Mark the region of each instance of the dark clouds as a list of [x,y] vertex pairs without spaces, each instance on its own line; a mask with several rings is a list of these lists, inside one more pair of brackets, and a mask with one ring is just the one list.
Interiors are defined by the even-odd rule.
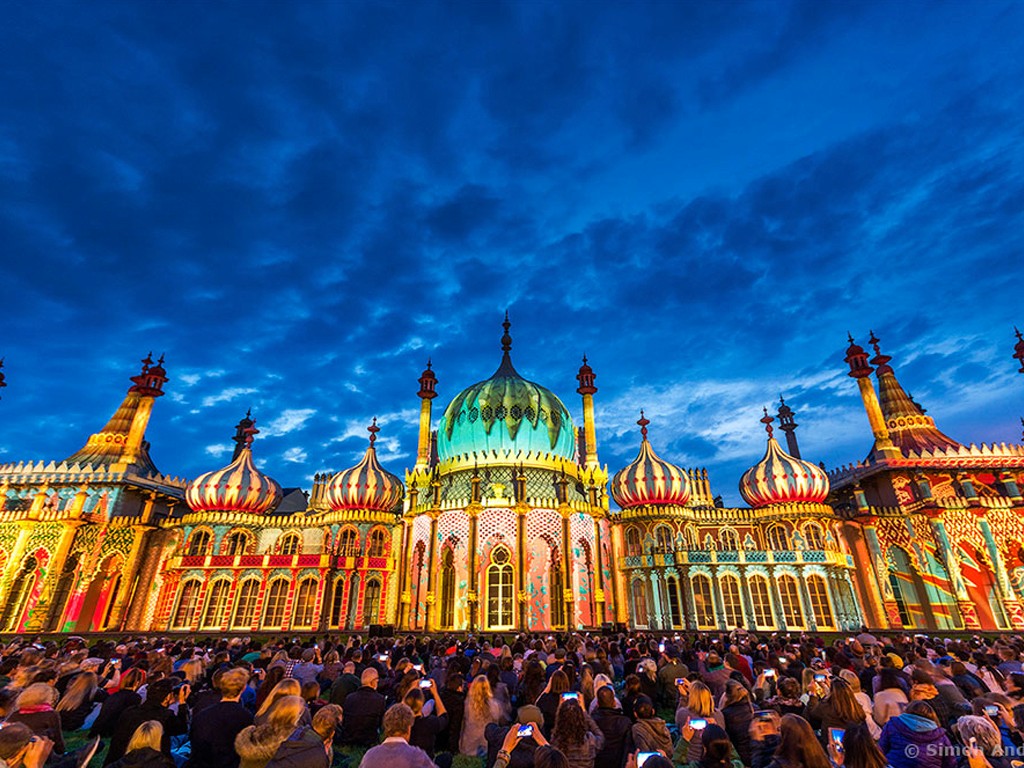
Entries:
[[209,468],[246,406],[273,427],[261,442],[265,465],[288,485],[350,461],[363,444],[362,422],[380,414],[395,470],[414,452],[415,379],[429,355],[435,360],[443,401],[494,369],[501,311],[513,308],[516,365],[575,405],[575,369],[584,350],[597,370],[603,457],[615,466],[633,454],[635,410],[647,406],[659,451],[682,462],[711,465],[715,487],[731,498],[741,470],[760,455],[759,408],[783,390],[798,413],[806,453],[833,463],[863,456],[868,432],[840,360],[846,331],[878,330],[906,385],[952,435],[970,440],[1015,438],[1020,386],[1008,361],[1010,325],[1019,323],[1024,173],[1020,7],[865,3],[545,4],[441,3],[143,5],[51,3],[11,7],[0,41],[0,234],[4,263],[2,354],[7,360],[0,455],[14,459],[66,455],[102,424],[145,351],[167,351],[172,381],[149,434],[162,469],[191,476]]

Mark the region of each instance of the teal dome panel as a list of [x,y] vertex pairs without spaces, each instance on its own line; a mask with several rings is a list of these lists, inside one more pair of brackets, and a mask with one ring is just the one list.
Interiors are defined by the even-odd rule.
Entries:
[[570,414],[560,399],[549,390],[520,376],[506,353],[501,365],[491,378],[474,384],[457,395],[448,406],[439,424],[437,443],[438,457],[443,460],[467,454],[481,457],[496,450],[501,458],[521,452],[546,453],[572,460],[576,458],[576,431]]

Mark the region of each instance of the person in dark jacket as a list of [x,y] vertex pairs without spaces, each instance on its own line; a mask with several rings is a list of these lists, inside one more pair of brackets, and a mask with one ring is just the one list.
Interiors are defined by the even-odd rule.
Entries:
[[889,720],[883,728],[878,744],[892,768],[956,768],[956,759],[953,754],[952,745],[933,708],[925,701],[912,701],[904,713]]
[[446,675],[445,684],[440,694],[440,698],[444,703],[448,716],[448,726],[439,732],[436,741],[437,750],[443,752],[450,752],[458,749],[458,745],[465,713],[466,695],[464,688],[464,678],[461,673],[450,668]]
[[50,739],[53,743],[53,753],[63,755],[65,748],[60,718],[53,706],[58,694],[54,687],[44,683],[35,683],[26,687],[18,697],[15,712],[7,717],[6,723],[22,723],[31,729],[34,735]]
[[807,708],[807,719],[815,730],[819,732],[819,740],[823,746],[827,748],[829,729],[846,729],[865,722],[867,718],[863,708],[854,695],[850,684],[842,678],[834,678],[827,697],[820,699],[812,695]]
[[524,725],[533,725],[534,736],[518,739],[516,748],[510,752],[509,768],[533,768],[535,752],[539,745],[545,742],[542,731],[543,725],[543,715],[538,707],[531,705],[523,705],[517,712],[517,721],[510,726],[504,726],[497,723],[488,724],[485,728],[485,737],[488,747],[485,768],[492,768],[510,730],[517,730]]
[[[188,686],[184,685],[175,693],[175,680],[171,678],[162,678],[149,685],[147,689],[147,698],[141,705],[129,709],[124,712],[114,730],[104,764],[109,765],[115,762],[125,755],[127,747],[137,728],[146,721],[154,720],[162,724],[161,751],[170,756],[170,740],[172,736],[182,735],[188,732],[188,718],[185,703],[190,691]],[[175,701],[178,705],[177,713],[170,708]]]
[[[435,758],[437,735],[448,726],[448,716],[438,691],[436,682],[431,679],[422,679],[430,685],[426,689],[418,685],[407,692],[403,701],[413,711],[414,719],[409,744],[423,749],[432,759]],[[435,704],[434,711],[424,716],[423,711],[426,700],[424,690],[429,690],[433,696]]]
[[329,701],[336,704],[343,705],[345,698],[360,687],[360,679],[355,675],[356,668],[355,664],[350,661],[345,664],[342,672],[333,682],[330,688]]
[[379,680],[378,671],[372,667],[366,667],[361,676],[361,687],[347,696],[343,704],[344,716],[340,738],[342,744],[354,746],[371,746],[376,745],[386,705],[385,697],[376,691]]
[[536,701],[536,705],[544,715],[544,736],[550,740],[558,708],[561,702],[561,694],[569,692],[569,681],[565,673],[560,669],[550,676],[545,690]]
[[92,672],[83,672],[72,680],[55,708],[60,717],[63,730],[68,731],[81,729],[96,704],[105,700],[108,695],[103,689],[98,687],[98,676]]
[[238,768],[240,758],[234,748],[235,739],[242,730],[253,723],[253,716],[239,701],[250,677],[246,669],[236,668],[217,673],[220,701],[203,709],[199,716],[194,717],[191,730],[191,764],[193,768]]
[[597,705],[591,717],[605,735],[604,745],[595,758],[594,768],[621,768],[625,765],[627,756],[633,753],[634,749],[632,730],[633,723],[615,704],[615,690],[609,686],[603,686],[597,690]]
[[170,756],[161,751],[161,744],[163,737],[163,727],[158,721],[152,720],[141,723],[131,737],[123,757],[112,764],[116,768],[174,768],[175,764]]
[[725,731],[745,766],[751,763],[751,749],[750,730],[753,717],[753,708],[747,688],[741,683],[735,680],[729,680],[726,684],[725,695],[721,712],[725,721]]
[[752,753],[751,768],[831,768],[831,763],[814,734],[809,723],[800,716],[789,714],[779,719],[773,715],[770,719],[755,721],[751,729]]
[[671,758],[673,751],[673,743],[671,735],[664,721],[657,716],[652,700],[645,696],[639,696],[635,703],[635,712],[637,719],[632,728],[632,739],[637,750],[644,752],[660,752],[666,757]]
[[112,735],[118,720],[123,712],[130,708],[141,704],[142,698],[136,691],[146,680],[146,674],[143,670],[136,668],[130,668],[122,675],[119,686],[119,690],[109,695],[103,702],[100,710],[91,727],[89,733],[90,737],[100,736],[108,738]]

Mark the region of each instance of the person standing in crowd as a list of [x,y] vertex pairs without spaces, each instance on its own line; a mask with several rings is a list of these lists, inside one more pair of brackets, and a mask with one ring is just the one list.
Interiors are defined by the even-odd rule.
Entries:
[[832,768],[829,760],[816,737],[809,723],[804,719],[796,715],[785,715],[780,718],[757,719],[751,727],[752,748],[751,768]]
[[879,741],[879,746],[892,768],[955,768],[956,761],[949,738],[933,708],[924,701],[914,701],[908,705],[905,712],[889,720],[883,728]]
[[569,681],[565,672],[558,670],[549,677],[545,689],[535,702],[536,706],[540,709],[544,716],[544,729],[545,737],[550,739],[550,735],[554,725],[556,713],[561,701],[562,694],[569,692]]
[[484,731],[487,742],[487,755],[485,761],[485,768],[491,768],[495,765],[499,751],[501,751],[511,732],[513,739],[517,738],[517,732],[523,726],[529,726],[530,735],[519,738],[516,742],[517,748],[511,751],[508,763],[509,768],[532,768],[534,764],[534,755],[537,748],[546,742],[542,734],[543,715],[536,705],[523,705],[518,709],[516,721],[507,727],[496,723],[489,724]]
[[866,724],[854,726],[845,730],[841,744],[843,748],[839,749],[833,740],[829,740],[828,754],[833,764],[839,768],[888,768],[888,762],[885,755],[878,746]]
[[632,736],[635,747],[642,752],[659,752],[667,758],[671,758],[673,753],[673,741],[664,721],[657,716],[653,703],[647,696],[641,696],[636,701],[635,707],[636,721],[632,728]]
[[[704,719],[709,723],[713,723],[725,730],[725,719],[721,712],[715,709],[710,689],[700,681],[693,681],[689,683],[687,698],[676,711],[675,718],[676,727],[681,733],[691,719]],[[701,759],[703,745],[700,739],[689,740],[689,745],[686,754],[682,756],[684,762],[695,762]]]
[[241,697],[249,679],[249,674],[244,668],[234,668],[219,674],[218,682],[221,698],[219,702],[201,710],[201,716],[193,718],[191,733],[191,768],[238,768],[239,758],[234,749],[235,738],[245,728],[253,724],[253,716],[241,703]]
[[592,718],[604,735],[604,744],[595,757],[595,768],[623,768],[626,757],[634,751],[632,732],[633,723],[617,706],[613,688],[608,684],[597,689],[596,700],[597,705],[592,714]]
[[894,667],[886,667],[881,670],[878,680],[878,687],[873,700],[873,718],[880,727],[884,727],[891,718],[900,714],[906,707],[909,701],[900,673]]
[[359,768],[437,768],[423,750],[409,744],[414,717],[410,708],[402,702],[391,706],[383,715],[383,728],[384,738],[383,743],[373,747],[366,752],[359,764]]
[[854,696],[850,684],[844,679],[835,677],[829,687],[827,696],[821,699],[812,695],[807,708],[807,719],[813,728],[820,733],[819,739],[823,746],[827,745],[828,733],[829,729],[845,729],[863,723],[866,718],[863,708]]
[[721,714],[724,719],[726,732],[743,763],[748,766],[751,761],[751,751],[750,730],[754,711],[748,689],[739,681],[730,679],[726,684],[725,692],[722,699]]
[[[418,685],[410,689],[406,694],[403,701],[412,710],[414,717],[409,743],[422,749],[434,760],[436,752],[437,735],[448,726],[448,716],[443,702],[440,698],[436,682],[428,678],[421,678],[426,687]],[[433,710],[424,715],[424,706],[426,702],[425,692],[432,694]]]
[[341,743],[352,746],[371,746],[377,743],[378,737],[386,707],[385,697],[378,692],[379,674],[375,668],[369,666],[361,673],[361,687],[347,696],[342,706],[345,714],[342,726]]
[[459,750],[462,755],[481,756],[486,754],[487,742],[484,734],[487,724],[500,722],[502,715],[501,704],[493,697],[490,685],[486,677],[479,674],[471,684],[467,698],[461,736],[459,742]]

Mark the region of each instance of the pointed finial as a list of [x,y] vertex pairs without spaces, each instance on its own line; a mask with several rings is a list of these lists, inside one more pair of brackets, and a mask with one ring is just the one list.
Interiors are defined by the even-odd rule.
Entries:
[[428,361],[426,365],[427,370],[432,370],[432,358],[428,356]]
[[1019,341],[1024,341],[1024,335],[1015,325],[1014,329],[1016,337]]
[[251,419],[251,405],[247,410],[245,418],[247,419]]
[[636,422],[641,428],[641,434],[643,439],[646,440],[648,432],[646,427],[649,425],[650,421],[645,417],[643,408],[640,412],[641,418]]
[[147,373],[150,367],[153,363],[151,350],[143,360],[142,358],[142,372],[143,374]]
[[259,431],[255,426],[255,420],[252,420],[251,424],[243,428],[242,433],[244,436],[244,447],[251,450],[251,448],[255,435],[259,433]]
[[771,439],[773,435],[773,429],[771,425],[774,420],[768,413],[767,408],[763,407],[764,416],[760,419],[761,423],[765,424],[765,428],[769,439]]
[[869,332],[870,335],[869,342],[875,351],[876,355],[881,355],[879,347],[880,339],[877,338],[872,329]]
[[584,354],[583,352],[582,361],[585,366],[588,362],[588,358],[585,352]]
[[848,330],[848,343],[852,344],[854,343],[854,339],[851,333]]
[[[5,375],[0,370],[0,389],[1,389],[7,386],[5,379]],[[0,369],[2,369],[4,364],[4,358],[0,358]]]
[[504,331],[504,333],[501,339],[502,350],[506,353],[510,352],[511,348],[512,340],[509,332],[511,324],[509,320],[509,315],[506,309],[504,320],[502,324]]
[[380,429],[377,425],[377,418],[373,417],[371,425],[366,429],[370,434],[369,442],[371,447],[373,447],[378,433]]

